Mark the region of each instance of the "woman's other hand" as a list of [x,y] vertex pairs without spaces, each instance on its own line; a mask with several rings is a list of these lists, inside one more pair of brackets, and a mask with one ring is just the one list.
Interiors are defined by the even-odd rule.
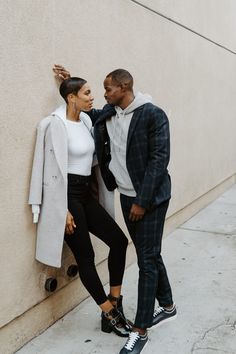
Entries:
[[60,79],[60,80],[64,80],[71,77],[70,72],[65,69],[62,65],[55,64],[53,68],[53,70],[56,75],[56,77]]
[[74,232],[74,228],[76,228],[76,223],[75,225],[74,219],[72,215],[69,211],[67,211],[66,224],[65,229],[65,233],[69,235],[73,234]]

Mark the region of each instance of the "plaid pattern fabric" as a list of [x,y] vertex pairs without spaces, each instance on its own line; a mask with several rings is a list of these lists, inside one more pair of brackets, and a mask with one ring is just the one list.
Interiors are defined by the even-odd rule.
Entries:
[[134,325],[139,328],[147,328],[151,326],[152,322],[155,303],[155,299],[157,299],[160,306],[167,306],[173,304],[172,293],[167,274],[166,269],[161,256],[161,246],[164,222],[169,202],[165,202],[156,208],[151,212],[146,213],[143,219],[137,222],[131,222],[129,219],[129,213],[134,200],[134,198],[123,195],[121,195],[121,205],[126,224],[136,250],[139,269],[138,292],[138,303],[135,321]]
[[[138,304],[137,312],[135,322],[135,326],[142,328],[147,328],[151,326],[155,300],[157,298],[161,307],[172,304],[172,295],[170,286],[165,267],[161,255],[161,245],[164,221],[171,193],[171,183],[167,168],[169,162],[170,150],[170,144],[169,123],[165,112],[158,107],[150,103],[146,103],[135,110],[130,124],[127,142],[126,161],[127,169],[137,195],[134,199],[121,194],[121,201],[122,209],[126,224],[136,249],[139,267]],[[108,190],[112,190],[116,188],[115,178],[109,170],[109,163],[111,159],[110,148],[110,142],[106,126],[106,121],[116,114],[113,106],[107,105],[101,110],[91,110],[90,116],[94,124],[94,136],[97,156],[103,178]],[[142,220],[138,222],[130,222],[128,217],[132,203],[135,203],[145,208],[147,212]]]
[[[137,195],[135,202],[145,208],[148,209],[170,199],[171,195],[171,183],[167,168],[169,161],[170,152],[169,123],[165,112],[158,107],[150,103],[146,103],[135,110],[130,124],[127,143],[126,163],[128,171]],[[106,127],[106,120],[111,118],[115,113],[114,107],[107,105],[101,110],[93,110],[89,113],[94,125],[94,136],[97,156],[103,178],[108,190],[112,190],[116,188],[115,179],[108,167],[111,159],[110,150],[110,142]]]
[[106,186],[109,191],[113,191],[117,186],[115,179],[113,175],[109,169],[109,163],[111,159],[110,148],[110,142],[108,134],[106,127],[106,119],[111,119],[112,116],[116,114],[114,107],[110,105],[106,105],[102,110],[97,109],[93,109],[88,113],[91,119],[94,126],[94,134],[95,146],[96,154],[103,179]]

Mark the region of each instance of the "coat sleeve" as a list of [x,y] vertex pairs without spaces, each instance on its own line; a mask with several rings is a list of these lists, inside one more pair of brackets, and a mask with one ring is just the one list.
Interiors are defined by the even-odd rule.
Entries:
[[163,111],[159,110],[153,111],[151,123],[149,126],[148,137],[148,142],[149,146],[148,151],[148,158],[146,170],[144,177],[134,202],[135,203],[145,208],[149,208],[151,205],[160,185],[165,177],[168,173],[167,167],[169,162],[170,154],[170,141],[169,124],[168,119],[166,115]]
[[37,132],[35,148],[33,162],[31,178],[30,184],[30,188],[28,204],[32,204],[41,205],[42,201],[43,180],[44,158],[44,139],[45,133],[43,128],[39,125],[37,128]]
[[114,106],[109,104],[107,104],[101,109],[93,109],[90,111],[85,113],[89,115],[93,125],[95,124],[97,120],[102,119],[106,119],[111,117],[112,116],[116,114],[116,112]]
[[97,119],[99,118],[103,111],[102,109],[92,109],[91,111],[87,112],[86,111],[87,116],[88,114],[91,120],[93,125],[94,125]]

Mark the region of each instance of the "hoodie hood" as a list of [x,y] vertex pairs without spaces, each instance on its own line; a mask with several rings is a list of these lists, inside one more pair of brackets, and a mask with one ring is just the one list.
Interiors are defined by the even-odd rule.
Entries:
[[129,128],[133,115],[134,111],[145,104],[152,102],[151,96],[143,94],[139,92],[135,96],[134,100],[130,104],[130,105],[123,110],[119,107],[115,105],[116,114],[111,119],[106,121],[106,125],[110,139],[111,153],[112,158],[109,164],[109,169],[113,174],[116,180],[117,185],[120,193],[132,197],[136,197],[136,192],[128,172],[126,162],[126,158],[127,144]]
[[[126,115],[132,113],[134,110],[147,103],[152,103],[152,97],[150,95],[146,94],[142,94],[141,92],[137,92],[134,99],[130,104],[130,105],[123,110],[123,113]],[[117,110],[117,107],[114,108]]]

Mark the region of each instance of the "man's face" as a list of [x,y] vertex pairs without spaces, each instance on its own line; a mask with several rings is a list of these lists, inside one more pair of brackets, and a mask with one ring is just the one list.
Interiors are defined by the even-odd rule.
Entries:
[[104,87],[105,91],[104,96],[107,102],[108,103],[113,105],[118,106],[120,105],[123,99],[125,94],[124,91],[121,86],[118,86],[112,82],[112,79],[113,78],[109,77],[104,80]]

